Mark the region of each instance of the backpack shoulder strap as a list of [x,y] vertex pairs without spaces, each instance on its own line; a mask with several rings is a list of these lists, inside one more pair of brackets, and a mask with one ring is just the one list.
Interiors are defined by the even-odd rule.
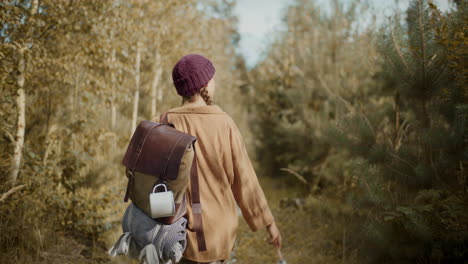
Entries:
[[166,124],[167,124],[167,118],[168,112],[165,112],[161,114],[160,118],[160,122]]
[[169,122],[168,121],[168,116],[169,112],[164,112],[160,117],[160,123],[170,126],[175,128],[174,124]]
[[[201,209],[202,211],[200,197],[198,176],[197,163],[197,157],[195,147],[195,141],[192,143],[194,152],[194,156],[190,173],[191,190],[191,194],[192,198],[191,204],[193,215],[194,226],[193,228],[196,233],[198,247],[199,251],[206,251],[206,244],[203,227]],[[166,112],[161,115],[160,120],[161,123],[174,127],[173,123],[169,123],[167,117],[169,112]]]
[[190,174],[191,190],[191,203],[193,215],[194,225],[193,229],[196,233],[197,240],[198,246],[199,251],[206,251],[206,245],[204,233],[203,229],[202,216],[202,211],[200,199],[199,184],[198,180],[197,161],[196,153],[195,148],[195,142],[193,142],[194,156],[193,160]]

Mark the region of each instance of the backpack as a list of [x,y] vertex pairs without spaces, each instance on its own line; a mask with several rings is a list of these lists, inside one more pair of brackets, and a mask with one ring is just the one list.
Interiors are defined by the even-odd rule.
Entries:
[[[177,130],[173,124],[167,121],[167,112],[161,118],[162,122],[144,121],[140,122],[133,134],[123,159],[122,163],[126,168],[125,172],[128,179],[124,202],[131,200],[133,205],[154,221],[154,224],[171,225],[180,222],[181,218],[185,216],[187,207],[186,203],[187,197],[186,191],[190,180],[191,196],[191,203],[193,215],[193,229],[196,233],[198,247],[198,251],[206,251],[206,245],[203,230],[197,167],[197,160],[195,148],[196,137]],[[157,218],[151,218],[150,196],[157,185],[163,183],[174,193],[175,209],[175,215]],[[146,245],[139,245],[140,249]]]

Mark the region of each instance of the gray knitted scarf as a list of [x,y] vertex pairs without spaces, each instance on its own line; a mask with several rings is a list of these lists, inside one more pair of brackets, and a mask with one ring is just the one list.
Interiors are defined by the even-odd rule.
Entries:
[[116,243],[109,251],[109,255],[113,256],[120,255],[128,255],[133,258],[139,258],[140,263],[151,264],[156,264],[177,263],[181,258],[186,246],[186,229],[187,220],[183,217],[174,223],[169,225],[158,222],[148,216],[140,209],[132,203],[131,203],[125,212],[122,222],[122,227],[124,234],[120,237]]

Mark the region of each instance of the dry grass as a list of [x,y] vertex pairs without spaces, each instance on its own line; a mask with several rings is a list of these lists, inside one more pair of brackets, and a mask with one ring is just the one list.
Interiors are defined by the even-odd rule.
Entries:
[[[294,208],[280,208],[279,202],[282,198],[289,197],[296,197],[298,191],[293,187],[288,187],[280,180],[269,178],[260,178],[261,184],[264,190],[283,237],[283,243],[282,252],[284,257],[288,264],[343,263],[356,263],[355,252],[347,252],[344,260],[342,257],[342,244],[341,235],[342,231],[338,220],[324,216],[314,212],[309,208],[298,209]],[[266,242],[267,232],[261,231],[252,233],[245,221],[240,221],[240,227],[238,233],[238,246],[236,254],[236,263],[241,264],[270,263],[277,263],[278,259],[275,249]]]
[[[309,208],[280,208],[280,200],[284,198],[294,198],[300,196],[300,188],[286,185],[285,180],[264,177],[260,177],[260,181],[283,237],[283,255],[288,264],[303,263],[311,264],[320,263],[355,263],[356,259],[353,252],[346,252],[346,258],[342,260],[342,245],[341,236],[342,230],[338,220],[321,214]],[[57,233],[53,239],[56,244],[39,253],[39,258],[26,253],[18,254],[21,258],[7,260],[6,263],[71,263],[81,264],[104,263],[138,263],[125,257],[109,258],[106,253],[106,245],[96,245],[86,240],[61,233]],[[238,232],[238,244],[234,264],[277,263],[278,259],[275,249],[266,242],[267,235],[265,231],[252,232],[244,220],[240,218],[240,224]],[[106,241],[107,247],[117,239],[120,234],[120,226],[101,235],[99,241]],[[41,260],[34,262],[35,258]]]

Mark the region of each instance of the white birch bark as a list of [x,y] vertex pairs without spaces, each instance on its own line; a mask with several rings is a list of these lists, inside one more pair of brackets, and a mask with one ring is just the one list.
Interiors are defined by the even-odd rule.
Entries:
[[[18,72],[16,79],[18,87],[16,102],[18,112],[17,131],[16,135],[14,152],[12,162],[12,166],[11,170],[10,179],[13,185],[14,185],[18,177],[19,172],[21,163],[22,154],[22,150],[24,143],[25,125],[26,127],[25,118],[25,109],[26,97],[24,89],[26,63],[25,58],[25,52],[26,48],[24,47],[19,49]],[[29,14],[27,23],[33,20],[33,16],[37,13],[39,1],[37,0],[33,0],[31,3],[31,8]]]
[[162,68],[160,62],[160,56],[158,52],[157,52],[155,57],[154,74],[154,78],[152,86],[151,101],[151,118],[155,117],[157,112],[157,107],[158,97],[157,99],[158,93],[158,83],[159,83],[162,72]]
[[163,90],[161,86],[157,91],[157,100],[158,102],[162,102],[163,94]]
[[25,93],[24,89],[25,75],[25,66],[24,49],[19,50],[18,74],[16,77],[17,84],[19,88],[17,92],[16,104],[18,112],[17,131],[16,135],[14,153],[12,161],[12,165],[10,177],[13,185],[17,180],[21,162],[22,154],[22,150],[24,142],[25,125]]
[[32,0],[31,3],[31,8],[30,13],[31,15],[35,15],[37,13],[38,9],[39,0]]
[[135,70],[135,85],[134,100],[133,109],[132,122],[131,135],[132,135],[136,128],[137,123],[138,107],[139,99],[140,79],[140,70],[141,50],[141,46],[139,42],[137,45],[136,59]]
[[112,50],[111,59],[111,63],[112,65],[111,70],[112,68],[111,77],[112,86],[111,97],[111,129],[113,129],[115,128],[116,120],[116,108],[115,99],[116,79],[114,67],[115,61],[116,50],[114,49]]

